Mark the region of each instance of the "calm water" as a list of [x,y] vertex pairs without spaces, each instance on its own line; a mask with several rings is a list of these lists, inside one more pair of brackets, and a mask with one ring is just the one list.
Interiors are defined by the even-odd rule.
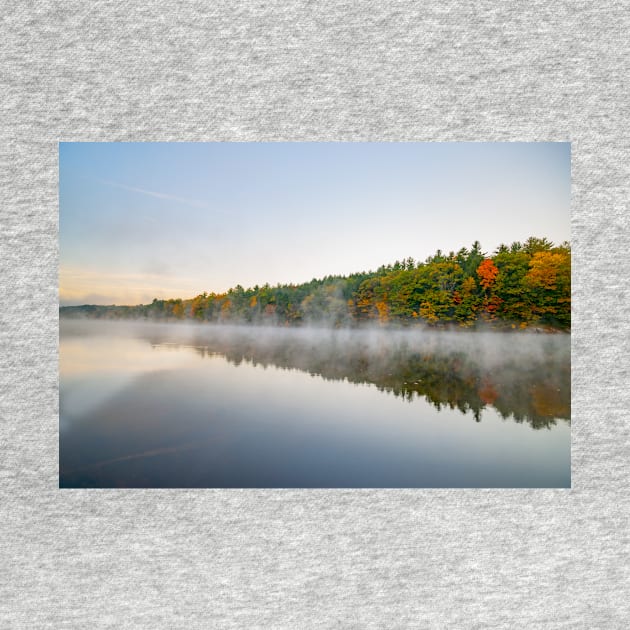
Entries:
[[135,324],[61,320],[60,341],[60,487],[570,487],[570,341],[568,335],[299,330],[155,324]]

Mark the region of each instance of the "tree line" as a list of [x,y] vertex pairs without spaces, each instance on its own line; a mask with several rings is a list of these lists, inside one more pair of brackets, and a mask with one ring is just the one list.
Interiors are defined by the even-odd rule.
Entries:
[[545,238],[531,237],[525,241],[499,246],[491,256],[483,252],[479,242],[455,252],[444,253],[439,250],[422,263],[409,258],[381,267],[375,271],[325,277],[301,284],[258,285],[245,290],[240,284],[224,293],[204,293],[190,299],[154,299],[151,304],[131,306],[101,306],[89,305],[60,308],[60,315],[112,319],[126,318],[164,321],[189,320],[204,322],[290,325],[313,324],[337,327],[362,325],[372,323],[395,326],[424,325],[432,327],[456,326],[468,328],[486,324],[498,327],[520,328],[539,327],[568,330],[571,322],[571,250],[567,241],[557,246]]

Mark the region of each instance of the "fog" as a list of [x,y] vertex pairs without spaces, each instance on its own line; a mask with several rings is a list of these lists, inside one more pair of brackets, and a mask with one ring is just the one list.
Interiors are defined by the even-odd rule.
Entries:
[[341,367],[353,357],[362,356],[379,372],[389,363],[417,354],[441,355],[446,356],[461,355],[487,369],[503,367],[508,363],[516,369],[530,370],[533,363],[545,362],[551,357],[570,359],[569,335],[563,333],[549,334],[532,331],[515,331],[511,332],[405,329],[395,330],[377,327],[355,329],[307,326],[301,327],[258,326],[185,323],[148,323],[117,321],[74,320],[70,321],[61,319],[60,330],[62,336],[92,335],[110,335],[143,338],[154,344],[167,343],[192,346],[212,352],[226,352],[227,348],[238,348],[256,358],[257,353],[282,356],[284,361],[300,363],[309,355],[336,360]]
[[157,349],[193,352],[202,357],[221,355],[234,365],[245,363],[306,372],[325,379],[371,384],[406,401],[422,396],[438,408],[445,405],[478,416],[485,406],[493,406],[503,417],[528,422],[535,428],[550,427],[560,418],[568,421],[570,417],[570,337],[565,334],[538,334],[534,332],[497,332],[437,331],[418,329],[388,330],[380,328],[342,329],[308,327],[292,328],[181,323],[153,323],[62,320],[60,326],[62,340],[82,336],[140,339]]

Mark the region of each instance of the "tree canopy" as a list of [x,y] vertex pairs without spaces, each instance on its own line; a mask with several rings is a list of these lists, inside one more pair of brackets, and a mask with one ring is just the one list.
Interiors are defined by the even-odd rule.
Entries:
[[381,267],[374,271],[326,277],[301,284],[266,285],[245,289],[240,284],[224,293],[203,293],[192,298],[154,299],[151,304],[131,306],[93,306],[61,307],[60,315],[111,319],[126,318],[168,321],[191,320],[202,322],[289,325],[316,324],[337,327],[370,324],[397,326],[425,325],[433,327],[454,326],[467,328],[488,324],[496,327],[527,328],[532,326],[568,330],[571,322],[571,252],[569,243],[554,245],[549,239],[532,237],[523,243],[501,244],[492,255],[482,252],[480,243],[476,240],[470,248],[444,254],[441,250],[421,263],[409,257]]

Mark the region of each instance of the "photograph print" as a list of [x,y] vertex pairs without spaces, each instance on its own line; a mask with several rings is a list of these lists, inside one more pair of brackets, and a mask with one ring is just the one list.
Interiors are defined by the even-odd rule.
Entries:
[[211,143],[60,143],[59,148],[59,351],[60,357],[59,488],[571,488],[571,346],[570,143]]

